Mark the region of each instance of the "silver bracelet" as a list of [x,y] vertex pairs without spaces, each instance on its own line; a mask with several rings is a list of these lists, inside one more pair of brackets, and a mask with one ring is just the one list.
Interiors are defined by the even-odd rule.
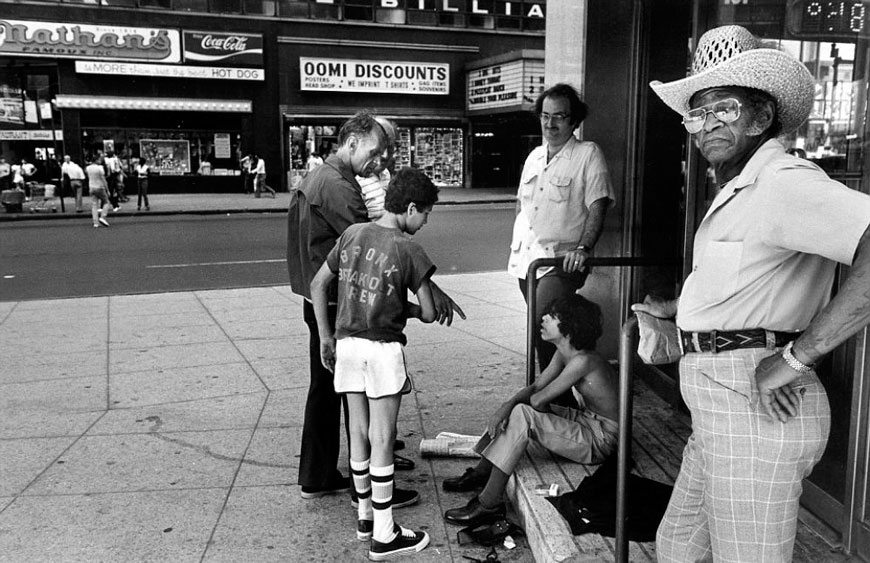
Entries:
[[794,341],[790,341],[783,349],[781,354],[786,363],[794,370],[800,373],[807,373],[813,371],[813,366],[804,364],[795,357],[792,352]]

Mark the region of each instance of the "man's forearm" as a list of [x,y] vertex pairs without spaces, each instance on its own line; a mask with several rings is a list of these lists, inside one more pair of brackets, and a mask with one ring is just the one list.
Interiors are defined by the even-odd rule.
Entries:
[[603,230],[608,205],[610,200],[606,198],[602,198],[597,200],[590,206],[583,232],[578,244],[584,246],[591,248],[595,246]]
[[870,226],[861,239],[848,276],[835,297],[813,320],[805,331],[794,343],[793,352],[795,358],[807,365],[815,364],[824,356],[868,324],[870,320]]

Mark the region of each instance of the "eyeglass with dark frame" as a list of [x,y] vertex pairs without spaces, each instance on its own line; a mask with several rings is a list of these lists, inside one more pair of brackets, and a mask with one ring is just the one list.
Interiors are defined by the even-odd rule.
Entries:
[[700,132],[703,128],[707,118],[707,113],[712,114],[715,118],[724,123],[731,123],[735,121],[739,118],[742,105],[740,101],[734,98],[726,98],[698,108],[693,109],[687,112],[682,121],[685,128],[691,135]]
[[545,112],[541,112],[539,116],[540,121],[545,123],[551,121],[558,124],[565,120],[570,118],[570,114],[562,113],[556,113],[550,114]]

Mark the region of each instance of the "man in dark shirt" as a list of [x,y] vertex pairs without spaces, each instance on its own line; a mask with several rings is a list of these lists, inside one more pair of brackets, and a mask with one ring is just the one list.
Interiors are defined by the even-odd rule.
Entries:
[[[311,302],[309,285],[338,238],[349,225],[368,221],[368,212],[355,176],[367,177],[373,174],[386,156],[388,137],[382,124],[366,111],[358,113],[341,126],[338,138],[339,150],[325,160],[324,164],[311,171],[292,194],[288,212],[288,235],[287,258],[291,289],[304,298],[303,317],[309,330],[310,382],[304,417],[298,483],[302,486],[302,498],[313,498],[349,490],[350,481],[337,470],[337,463],[340,446],[340,411],[343,401],[334,391],[332,374],[321,365],[320,344],[316,320]],[[454,311],[465,319],[464,312],[445,294],[432,283],[438,323],[451,324]],[[395,490],[393,506],[397,508],[416,502],[420,497],[416,492]],[[329,316],[333,324],[336,312],[334,286],[330,294]],[[348,417],[345,403],[345,422]]]

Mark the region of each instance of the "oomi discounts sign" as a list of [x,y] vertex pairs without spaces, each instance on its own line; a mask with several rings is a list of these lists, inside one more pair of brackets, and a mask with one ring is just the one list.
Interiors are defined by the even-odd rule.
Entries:
[[424,94],[445,95],[449,94],[449,64],[441,63],[378,61],[300,57],[300,90],[323,91],[364,92],[405,94]]

